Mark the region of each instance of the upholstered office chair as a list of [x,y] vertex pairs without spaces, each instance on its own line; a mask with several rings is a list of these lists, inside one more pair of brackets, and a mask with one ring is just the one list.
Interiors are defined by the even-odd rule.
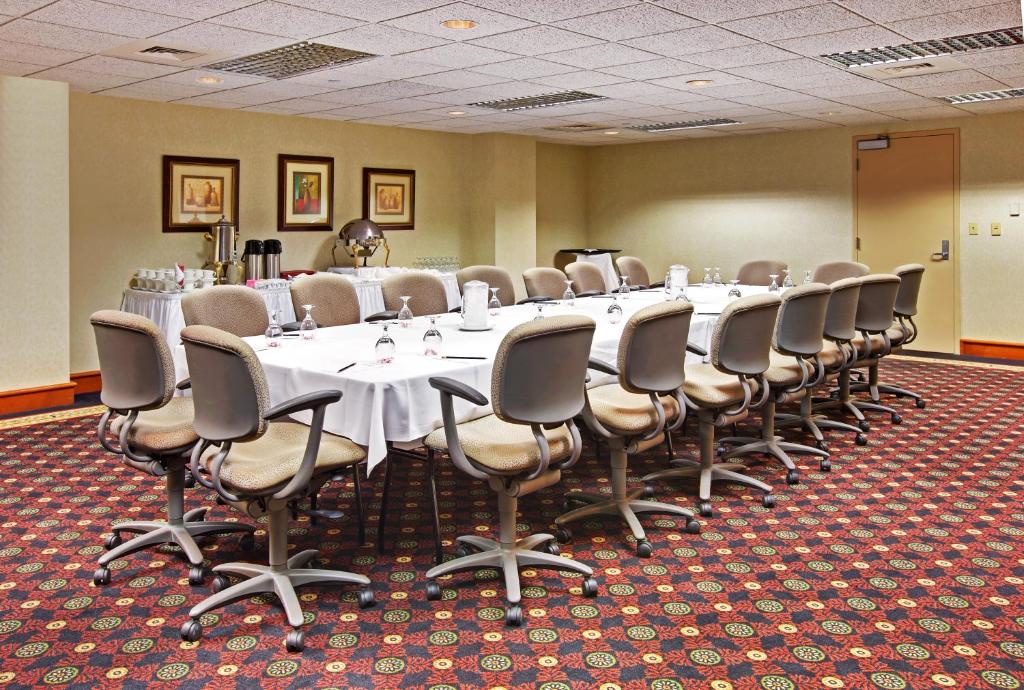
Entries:
[[596,265],[587,262],[578,261],[566,264],[565,272],[568,278],[573,281],[573,288],[577,297],[582,297],[603,294],[607,291],[604,275]]
[[680,506],[639,499],[646,493],[644,488],[627,490],[628,456],[660,444],[664,433],[679,428],[685,416],[685,407],[681,389],[684,379],[685,348],[693,308],[692,304],[675,301],[649,306],[635,313],[626,324],[620,340],[616,367],[591,359],[590,368],[618,377],[618,382],[593,388],[587,391],[587,403],[582,416],[594,434],[607,440],[611,458],[611,494],[573,492],[566,495],[567,503],[574,502],[585,504],[556,518],[559,541],[571,539],[566,523],[597,515],[617,515],[628,525],[636,541],[637,554],[642,557],[650,556],[653,549],[638,518],[638,512],[686,517],[688,532],[699,533],[699,525],[692,512]]
[[297,316],[304,314],[303,305],[315,305],[314,317],[318,326],[326,327],[355,324],[360,322],[360,311],[357,293],[352,282],[340,275],[328,273],[320,273],[301,277],[293,281],[290,286],[291,299]]
[[[918,329],[912,318],[917,314],[917,302],[925,268],[922,264],[907,264],[896,267],[893,271],[901,280],[894,308],[894,315],[896,322],[888,331],[891,347],[891,353],[897,353],[917,338]],[[869,378],[867,382],[852,384],[851,391],[869,391],[873,402],[880,403],[880,393],[892,394],[898,398],[909,397],[914,399],[917,408],[922,409],[926,408],[926,402],[920,394],[895,386],[880,384],[878,380],[878,366],[869,367]]]
[[[94,329],[103,385],[100,399],[108,408],[101,418],[98,430],[99,440],[106,450],[123,456],[123,463],[134,469],[165,479],[167,521],[132,521],[115,525],[105,544],[109,551],[100,557],[94,580],[95,585],[109,584],[111,576],[109,563],[146,548],[172,543],[178,545],[190,564],[189,583],[199,585],[204,580],[203,556],[193,537],[242,532],[244,546],[251,548],[253,527],[240,523],[204,521],[205,507],[183,512],[187,459],[198,438],[192,426],[193,411],[191,398],[175,397],[174,366],[164,335],[154,323],[144,317],[117,311],[105,310],[94,313],[90,320]],[[122,534],[128,532],[140,535],[123,543]],[[118,445],[112,444],[108,434],[118,437]]]
[[615,261],[616,267],[620,275],[626,276],[631,287],[638,288],[661,287],[665,284],[663,281],[656,283],[651,282],[648,269],[642,260],[637,257],[631,256],[619,256]]
[[793,484],[799,482],[799,473],[789,453],[803,453],[821,456],[822,466],[827,466],[829,453],[824,450],[796,443],[784,442],[782,437],[776,435],[776,404],[801,400],[808,397],[810,388],[821,383],[824,378],[824,369],[818,359],[818,353],[822,349],[824,325],[831,289],[823,284],[812,283],[792,288],[783,293],[773,336],[769,367],[763,376],[769,387],[768,399],[760,409],[761,425],[761,438],[737,437],[722,438],[719,442],[719,446],[739,446],[722,456],[722,460],[727,461],[750,454],[764,454],[777,458],[787,469],[786,483]]
[[536,267],[525,270],[522,274],[527,294],[531,298],[543,298],[557,300],[565,293],[567,276],[561,271],[555,268],[545,267]]
[[[325,408],[341,399],[341,391],[325,390],[301,396],[271,408],[263,370],[253,350],[243,341],[229,333],[205,326],[189,326],[181,332],[191,377],[195,411],[194,430],[202,441],[191,452],[191,469],[199,483],[217,492],[222,499],[253,517],[268,516],[269,564],[229,563],[215,566],[214,594],[194,606],[181,630],[182,640],[197,641],[202,635],[201,615],[238,599],[261,593],[276,594],[293,629],[286,638],[288,651],[301,651],[304,645],[303,616],[295,588],[313,584],[355,584],[364,587],[357,596],[361,607],[372,605],[374,599],[366,576],[335,570],[310,568],[319,551],[308,549],[288,558],[288,524],[291,510],[300,499],[314,494],[339,471],[365,459],[365,450],[345,438],[322,434]],[[310,425],[274,420],[305,410],[313,411]],[[226,574],[238,575],[247,579],[230,586]]]
[[181,304],[186,326],[203,325],[214,327],[240,337],[263,335],[269,324],[268,310],[263,299],[254,289],[237,285],[221,285],[203,289],[185,295],[182,299]]
[[497,297],[502,306],[508,306],[516,304],[515,289],[511,275],[505,269],[495,266],[479,265],[464,268],[458,271],[456,275],[461,294],[465,282],[476,280],[486,283],[491,288],[498,288]]
[[722,480],[743,484],[764,491],[762,502],[765,507],[772,507],[775,502],[770,485],[735,471],[742,466],[735,463],[719,464],[715,462],[715,428],[744,419],[751,407],[759,407],[767,400],[768,388],[763,375],[769,367],[772,337],[780,300],[775,294],[764,294],[737,299],[724,308],[713,330],[710,363],[686,363],[685,370],[684,396],[698,413],[700,444],[700,463],[684,457],[676,458],[671,463],[677,466],[644,476],[644,482],[699,475],[700,514],[706,517],[711,516],[710,490],[713,481]]
[[775,275],[779,280],[779,286],[782,283],[781,279],[788,266],[785,262],[772,260],[756,260],[744,263],[740,268],[736,276],[740,284],[749,285],[766,286],[770,285],[772,280],[770,276]]
[[851,261],[838,261],[821,264],[816,267],[812,276],[813,282],[830,284],[842,279],[851,278],[859,278],[868,275],[870,268],[863,263]]
[[427,599],[438,600],[443,593],[434,578],[457,571],[495,568],[503,571],[507,596],[506,625],[518,626],[523,622],[518,568],[526,566],[578,572],[586,576],[582,589],[586,596],[596,596],[597,586],[589,566],[559,556],[551,534],[538,534],[517,538],[517,498],[553,485],[560,480],[562,470],[573,465],[581,455],[581,438],[573,419],[584,409],[588,357],[596,325],[589,317],[559,316],[524,323],[512,329],[503,339],[494,358],[490,401],[495,414],[459,424],[452,399],[457,397],[481,407],[489,400],[472,387],[449,378],[431,377],[430,384],[440,392],[444,426],[425,437],[428,453],[446,452],[457,468],[474,478],[483,480],[497,493],[500,524],[498,541],[471,534],[458,537],[461,556],[428,570]]
[[390,318],[394,318],[402,306],[401,296],[411,296],[409,307],[415,316],[443,314],[449,311],[447,298],[443,281],[435,275],[418,271],[411,271],[390,276],[381,281],[386,313],[393,312]]
[[[818,354],[818,360],[822,365],[825,375],[821,382],[814,383],[811,387],[826,386],[830,378],[850,369],[856,361],[852,341],[856,336],[855,323],[861,283],[860,278],[847,278],[832,283],[823,330],[823,345]],[[857,445],[866,445],[867,438],[858,427],[828,418],[822,413],[824,406],[836,407],[839,402],[829,400],[820,405],[808,394],[800,402],[800,411],[798,415],[781,413],[776,415],[777,427],[799,426],[812,434],[819,449],[827,451],[828,447],[821,430],[847,431],[854,434]],[[822,461],[822,470],[830,470],[830,464]]]

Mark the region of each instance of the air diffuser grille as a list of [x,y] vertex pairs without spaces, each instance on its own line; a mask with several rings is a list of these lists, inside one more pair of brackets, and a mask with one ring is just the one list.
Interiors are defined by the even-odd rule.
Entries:
[[1024,88],[1017,88],[1013,89],[980,92],[942,97],[938,99],[951,104],[964,104],[1024,97]]
[[545,127],[544,130],[570,133],[578,132],[581,133],[605,130],[607,128],[601,125],[578,123],[576,124],[570,124],[566,125]]
[[250,55],[222,61],[208,66],[208,69],[279,79],[296,76],[375,56],[369,53],[310,42],[302,42]]
[[1024,44],[1024,38],[1021,27],[930,40],[885,47],[822,55],[822,57],[846,67],[859,67],[913,59],[955,54]]
[[468,105],[504,111],[512,111],[552,106],[573,104],[607,99],[607,97],[580,91],[565,91],[534,96],[477,102]]
[[742,124],[738,121],[725,118],[713,118],[709,119],[680,122],[649,124],[651,125],[636,125],[628,127],[630,129],[654,133],[688,129],[731,125]]

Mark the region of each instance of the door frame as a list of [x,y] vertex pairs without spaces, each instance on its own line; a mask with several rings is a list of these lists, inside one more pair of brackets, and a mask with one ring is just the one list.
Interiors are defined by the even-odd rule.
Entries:
[[[919,130],[884,133],[889,139],[912,138],[927,136],[946,135],[953,135],[954,183],[953,237],[951,237],[954,278],[953,292],[954,326],[954,350],[961,351],[961,294],[960,283],[961,279],[960,262],[960,197],[961,193],[960,176],[961,161],[960,154],[960,127],[933,130]],[[859,141],[878,139],[879,134],[854,135],[851,146],[852,150],[852,168],[853,192],[852,205],[853,221],[852,254],[857,257],[857,240],[859,236],[858,219],[858,171],[857,164],[858,152],[857,145]],[[927,259],[919,262],[928,267]]]

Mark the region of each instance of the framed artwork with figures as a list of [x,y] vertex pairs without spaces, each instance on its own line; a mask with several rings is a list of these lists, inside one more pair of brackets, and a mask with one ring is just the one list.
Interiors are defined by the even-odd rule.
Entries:
[[279,154],[278,179],[278,231],[331,231],[333,218],[333,181],[334,159],[330,157],[303,156],[290,154]]
[[164,155],[163,160],[163,204],[162,215],[164,232],[205,232],[222,217],[237,226],[238,220],[239,161],[235,159],[222,159]]
[[381,228],[391,230],[414,229],[415,209],[415,170],[363,168],[363,217],[377,223]]

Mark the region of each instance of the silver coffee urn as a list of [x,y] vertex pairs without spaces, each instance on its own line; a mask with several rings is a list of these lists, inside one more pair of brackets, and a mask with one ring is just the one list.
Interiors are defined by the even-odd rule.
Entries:
[[237,284],[242,282],[242,266],[237,260],[237,252],[236,245],[237,237],[235,225],[222,216],[203,237],[212,244],[210,258],[202,268],[215,270],[215,280],[217,284]]

